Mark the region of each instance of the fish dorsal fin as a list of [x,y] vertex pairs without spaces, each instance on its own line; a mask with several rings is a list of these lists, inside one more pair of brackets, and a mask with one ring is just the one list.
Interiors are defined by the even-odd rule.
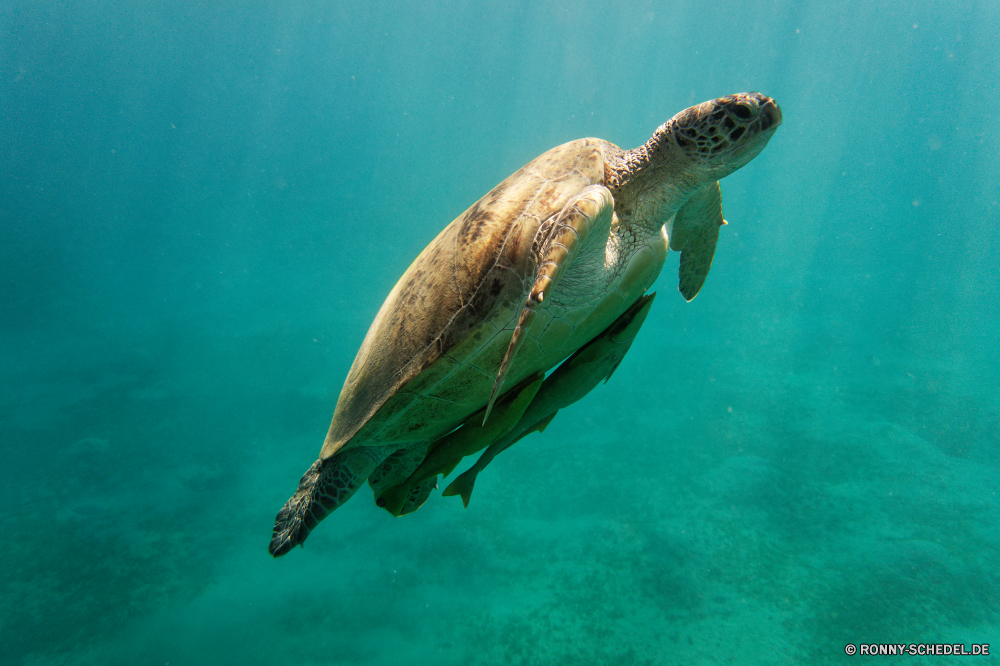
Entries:
[[699,292],[709,272],[714,255],[720,227],[727,223],[723,218],[721,202],[721,189],[717,181],[698,190],[676,214],[669,240],[670,249],[681,252],[679,275],[679,290],[687,301],[691,301]]

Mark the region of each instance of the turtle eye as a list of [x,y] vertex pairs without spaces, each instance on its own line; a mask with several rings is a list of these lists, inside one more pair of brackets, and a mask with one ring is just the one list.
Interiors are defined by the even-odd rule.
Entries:
[[742,104],[736,104],[730,108],[734,115],[735,115],[742,120],[746,120],[750,119],[752,115],[752,112],[748,105]]

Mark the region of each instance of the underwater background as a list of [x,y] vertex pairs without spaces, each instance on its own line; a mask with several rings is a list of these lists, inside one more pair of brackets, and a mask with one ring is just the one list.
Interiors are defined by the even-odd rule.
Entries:
[[[1,2],[0,19],[0,646],[8,664],[731,664],[851,663],[845,644],[875,643],[991,643],[993,654],[967,663],[1000,664],[1000,269],[1000,5],[995,0],[904,3],[704,2],[409,2],[364,4],[296,1]],[[633,347],[611,381],[497,458],[479,480],[469,508],[436,493],[417,513],[393,519],[363,489],[288,556],[275,561],[266,553],[274,518],[319,450],[344,379],[369,324],[397,278],[441,228],[507,175],[549,147],[588,135],[635,147],[674,113],[706,99],[756,89],[780,102],[784,123],[759,158],[722,182],[726,219],[711,274],[697,299],[687,304],[678,293],[674,253],[655,286],[660,295]],[[952,663],[957,657],[906,657],[909,663]]]

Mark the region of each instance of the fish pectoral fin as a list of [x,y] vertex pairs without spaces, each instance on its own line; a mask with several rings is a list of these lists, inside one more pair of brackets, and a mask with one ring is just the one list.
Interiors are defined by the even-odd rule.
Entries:
[[500,394],[509,368],[523,342],[531,322],[537,311],[545,306],[546,295],[552,293],[558,284],[561,276],[591,232],[609,229],[614,211],[614,201],[610,191],[602,185],[590,185],[570,200],[560,212],[544,221],[536,233],[533,245],[538,247],[538,264],[535,279],[519,318],[506,353],[499,369],[483,420],[484,425],[496,399]]
[[669,243],[670,249],[681,252],[679,275],[679,290],[687,301],[691,301],[699,292],[709,272],[713,260],[720,229],[726,222],[723,218],[721,200],[721,189],[717,181],[698,190],[676,214],[671,231]]

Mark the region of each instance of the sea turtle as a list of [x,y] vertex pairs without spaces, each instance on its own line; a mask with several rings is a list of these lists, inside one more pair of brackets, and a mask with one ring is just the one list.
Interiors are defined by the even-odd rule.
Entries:
[[[764,147],[781,122],[781,110],[772,99],[758,93],[740,93],[702,103],[681,112],[659,127],[645,144],[629,151],[597,138],[578,139],[545,152],[499,184],[443,230],[419,255],[393,288],[368,331],[345,382],[318,460],[309,468],[276,519],[269,551],[279,557],[304,540],[321,519],[348,499],[369,476],[400,450],[425,448],[483,408],[485,420],[505,386],[516,386],[529,376],[550,369],[607,328],[645,292],[661,271],[668,248],[680,252],[680,291],[688,301],[697,294],[709,270],[722,219],[719,180],[750,162]],[[390,486],[408,477],[423,455],[408,455],[394,461]]]
[[[444,496],[461,495],[464,506],[468,506],[477,476],[496,456],[527,435],[544,430],[560,410],[583,398],[603,380],[607,382],[620,364],[645,320],[655,296],[654,292],[641,297],[606,330],[585,345],[564,362],[546,378],[516,425],[492,443],[486,442],[489,446],[474,465],[456,478],[443,492]],[[415,503],[426,498],[416,498]]]

